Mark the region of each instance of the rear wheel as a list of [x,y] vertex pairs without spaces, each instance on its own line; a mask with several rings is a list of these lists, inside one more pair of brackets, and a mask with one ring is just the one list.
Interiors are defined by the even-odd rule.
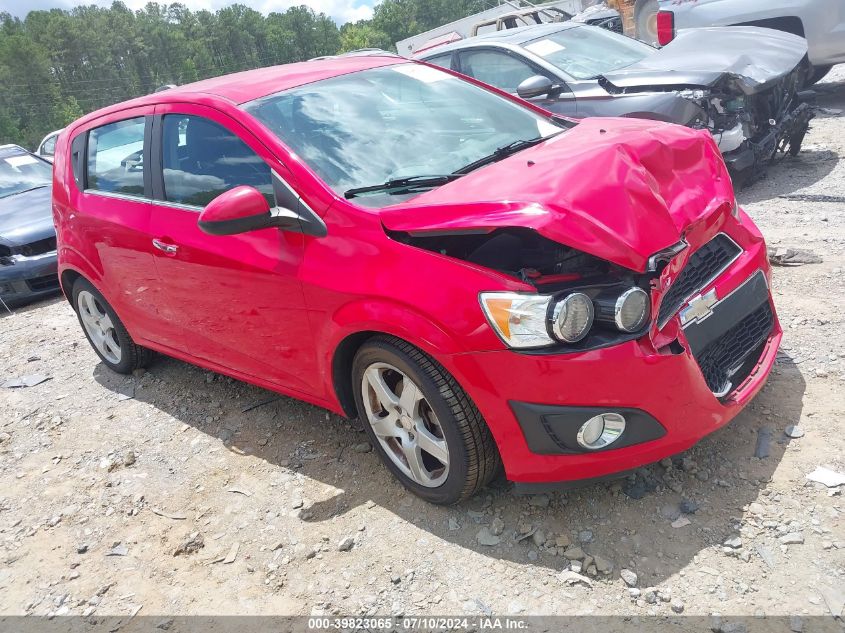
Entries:
[[84,278],[79,278],[73,286],[73,304],[87,339],[105,365],[117,373],[129,374],[136,369],[144,367],[152,360],[153,352],[134,343],[131,337],[113,309],[95,287]]
[[358,412],[371,441],[385,464],[404,486],[427,501],[439,504],[453,504],[470,497],[491,480],[500,466],[499,455],[488,427],[475,406],[457,382],[435,361],[410,344],[392,337],[376,337],[363,345],[356,355],[353,365],[353,384]]
[[634,9],[634,18],[637,38],[647,43],[652,44],[658,42],[657,27],[657,14],[659,9],[658,0],[638,0]]

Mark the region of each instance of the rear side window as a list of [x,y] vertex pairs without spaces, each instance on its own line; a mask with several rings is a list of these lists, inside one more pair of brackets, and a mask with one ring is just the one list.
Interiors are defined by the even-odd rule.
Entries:
[[193,206],[204,206],[221,194],[237,186],[246,185],[254,187],[264,194],[271,206],[275,206],[270,167],[238,137],[218,124],[203,117],[183,115],[165,115],[163,119],[162,156],[165,200]]
[[87,189],[105,192],[144,196],[143,152],[145,121],[144,116],[104,125],[89,131],[87,158]]

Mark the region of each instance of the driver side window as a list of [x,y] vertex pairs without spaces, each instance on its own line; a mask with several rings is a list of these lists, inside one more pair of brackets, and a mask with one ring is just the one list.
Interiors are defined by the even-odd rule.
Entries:
[[238,137],[220,125],[206,118],[193,115],[164,115],[163,120],[162,157],[165,200],[171,202],[202,207],[221,194],[237,186],[248,185],[256,188],[264,195],[271,207],[275,205],[270,167]]
[[511,55],[502,52],[485,50],[465,51],[461,53],[460,60],[461,72],[483,82],[510,93],[515,94],[519,85],[525,80],[538,74],[529,64]]

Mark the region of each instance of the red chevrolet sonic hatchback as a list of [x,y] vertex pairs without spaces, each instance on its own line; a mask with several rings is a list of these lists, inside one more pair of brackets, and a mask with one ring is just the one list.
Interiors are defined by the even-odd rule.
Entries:
[[552,482],[591,479],[625,471],[684,450],[734,417],[763,386],[782,336],[769,293],[769,271],[763,237],[737,204],[719,151],[707,132],[642,120],[589,119],[576,124],[444,70],[386,55],[330,59],[251,71],[171,89],[90,114],[68,127],[58,142],[53,193],[61,283],[91,344],[106,366],[124,374],[150,361],[151,349],[318,405],[340,414],[360,417],[383,462],[407,488],[433,503],[452,503],[466,498],[488,482],[500,468],[526,492]]

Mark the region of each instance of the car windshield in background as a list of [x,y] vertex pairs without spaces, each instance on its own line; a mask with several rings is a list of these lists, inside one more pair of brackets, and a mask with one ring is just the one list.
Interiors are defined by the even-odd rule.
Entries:
[[527,41],[522,44],[524,48],[559,68],[575,79],[587,79],[630,66],[652,55],[655,49],[639,41],[596,27],[580,26],[562,30],[536,39]]
[[[340,196],[362,188],[374,190],[354,193],[359,204],[376,207],[398,203],[405,197],[447,183],[450,175],[486,157],[505,157],[509,152],[496,152],[520,141],[534,141],[561,132],[562,128],[550,119],[442,71],[418,64],[405,64],[367,70],[317,82],[260,99],[245,105],[245,109],[260,120],[297,154]],[[389,182],[395,186],[378,187]]]
[[26,153],[20,152],[0,155],[0,199],[30,190],[50,185],[52,177],[52,170],[49,164]]

